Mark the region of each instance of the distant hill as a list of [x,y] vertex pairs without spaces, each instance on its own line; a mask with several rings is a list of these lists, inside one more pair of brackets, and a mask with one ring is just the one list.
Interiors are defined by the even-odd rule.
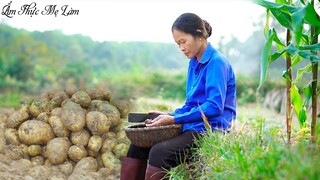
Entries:
[[172,43],[138,42],[108,42],[110,41],[100,42],[94,41],[89,37],[81,35],[66,35],[57,30],[41,32],[37,31],[31,32],[21,29],[14,28],[4,24],[0,24],[0,76],[3,86],[3,79],[14,79],[18,82],[32,80],[39,81],[40,86],[62,79],[73,77],[79,81],[83,76],[99,78],[111,77],[122,72],[139,72],[143,73],[161,69],[161,70],[176,71],[185,70],[188,64],[188,60],[180,51],[176,44]]
[[[31,32],[21,29],[17,29],[0,23],[0,29],[1,45],[7,46],[18,37],[25,36],[29,36],[31,37],[30,41],[35,41],[43,43],[50,49],[56,51],[61,57],[63,61],[67,60],[72,61],[82,60],[94,68],[105,69],[123,69],[130,70],[131,66],[137,66],[142,65],[147,68],[182,69],[186,67],[188,62],[185,59],[184,55],[182,54],[174,43],[135,42],[100,42],[94,41],[89,37],[81,35],[65,35],[60,30],[40,32],[38,31]],[[20,43],[29,43],[27,40]]]

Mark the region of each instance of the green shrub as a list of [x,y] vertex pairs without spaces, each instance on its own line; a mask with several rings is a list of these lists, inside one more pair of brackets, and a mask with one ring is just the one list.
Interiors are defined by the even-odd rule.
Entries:
[[16,107],[20,104],[20,100],[21,94],[17,93],[8,93],[4,94],[0,94],[0,107]]

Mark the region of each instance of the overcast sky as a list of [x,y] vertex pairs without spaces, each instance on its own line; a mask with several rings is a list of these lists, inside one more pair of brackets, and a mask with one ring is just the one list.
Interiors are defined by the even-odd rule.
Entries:
[[[63,0],[1,0],[0,5],[1,11],[0,22],[5,23],[18,28],[23,28],[32,31],[36,30],[40,31],[49,30],[60,30],[66,34],[81,34],[89,36],[94,40],[101,41],[143,41],[166,42],[173,42],[171,31],[171,26],[175,19],[181,14],[185,12],[193,12],[209,22],[213,28],[213,36],[209,39],[216,39],[222,36],[230,37],[232,34],[243,41],[253,32],[253,22],[257,22],[260,15],[264,13],[264,9],[252,3],[248,0]],[[35,3],[33,9],[37,14],[31,15],[21,11],[21,7],[26,4],[29,5],[33,2]],[[56,5],[55,10],[58,10],[57,15],[43,15],[43,13],[49,5]],[[63,16],[63,6],[65,9],[65,14],[70,11],[73,15]]]

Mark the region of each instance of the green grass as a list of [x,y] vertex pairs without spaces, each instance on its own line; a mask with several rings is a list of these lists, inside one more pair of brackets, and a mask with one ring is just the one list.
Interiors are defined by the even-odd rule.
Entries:
[[0,107],[16,107],[20,104],[20,100],[21,94],[19,93],[8,93],[4,94],[0,94]]
[[[311,180],[320,178],[320,161],[319,144],[311,144],[305,139],[293,139],[293,143],[289,145],[285,143],[279,133],[279,129],[274,129],[270,128],[267,130],[262,127],[253,127],[243,130],[243,129],[226,134],[218,133],[207,133],[201,140],[197,141],[198,148],[194,150],[194,161],[190,164],[184,162],[180,165],[168,172],[172,179],[195,179],[199,180],[226,179],[290,179],[309,179]],[[257,121],[262,120],[258,116]]]

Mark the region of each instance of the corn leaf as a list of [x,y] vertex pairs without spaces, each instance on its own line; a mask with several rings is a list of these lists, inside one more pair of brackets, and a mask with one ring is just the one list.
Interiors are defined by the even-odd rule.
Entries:
[[270,9],[270,11],[271,11],[273,15],[282,26],[292,31],[293,31],[293,27],[290,13],[288,12],[282,11],[278,9]]
[[312,62],[318,62],[320,61],[320,57],[317,55],[313,53],[306,51],[299,51],[298,54],[302,57],[311,61]]
[[316,51],[320,51],[320,43],[316,43],[318,44],[306,45],[297,47],[301,50],[305,50]]
[[302,127],[306,124],[305,123],[307,117],[306,114],[305,105],[304,107],[303,102],[301,96],[297,87],[293,84],[291,90],[291,98],[293,106],[299,121],[300,127]]
[[304,5],[305,5],[306,1],[305,3],[305,0],[300,0],[300,3]]
[[266,38],[268,37],[268,33],[270,28],[269,27],[270,12],[267,8],[266,15],[266,23],[264,29],[264,34]]
[[308,104],[310,99],[311,99],[312,95],[312,87],[310,82],[308,85],[303,88],[303,93],[305,98],[304,103],[305,106]]
[[291,67],[293,67],[300,63],[303,58],[297,54],[295,54],[292,58]]
[[300,45],[301,37],[302,37],[302,33],[304,22],[304,18],[306,14],[306,8],[301,8],[300,10],[293,13],[292,12],[292,16],[293,30],[295,34],[296,44],[299,45]]
[[306,110],[306,106],[303,105],[300,110],[299,112],[299,116],[298,118],[300,126],[300,128],[305,128],[306,126],[307,115]]
[[302,35],[302,39],[305,44],[310,44],[309,37],[308,35],[303,33]]
[[289,3],[284,4],[272,2],[265,0],[257,0],[253,2],[268,9],[277,9],[284,12],[289,13],[293,13],[299,10],[301,8],[297,7],[293,7],[295,6],[286,5]]
[[282,43],[278,36],[278,35],[274,28],[272,30],[274,34],[274,39],[272,40],[278,44],[276,45],[280,45],[281,48],[284,48],[285,47],[284,43]]
[[258,90],[259,91],[266,79],[267,72],[269,63],[269,56],[271,49],[273,40],[275,35],[274,34],[272,30],[269,30],[269,35],[264,47],[263,50],[261,57],[261,66],[260,81],[259,85]]
[[284,4],[288,5],[289,3],[285,0],[276,0],[275,2],[277,3]]
[[318,16],[315,10],[313,5],[310,3],[308,3],[305,8],[306,8],[306,14],[304,18],[307,23],[312,26],[317,27],[319,28],[320,26],[320,20],[317,18]]
[[[296,76],[295,82],[298,82],[302,80],[303,74],[307,72],[311,72],[312,68],[312,67],[310,63],[305,66],[305,67],[298,69],[297,74],[297,78]],[[300,57],[299,55],[298,57]]]

